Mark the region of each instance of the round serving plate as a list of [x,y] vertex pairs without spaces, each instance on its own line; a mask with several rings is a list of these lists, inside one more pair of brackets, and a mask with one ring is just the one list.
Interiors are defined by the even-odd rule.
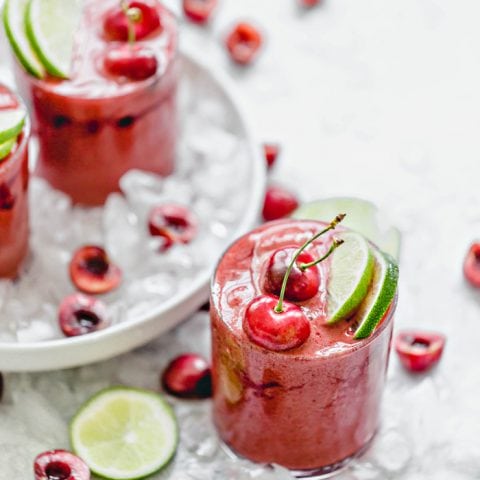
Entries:
[[[153,306],[149,311],[113,324],[107,328],[84,336],[23,342],[0,341],[0,371],[36,371],[60,369],[78,366],[106,359],[130,350],[142,345],[179,324],[208,300],[209,282],[216,259],[210,252],[208,265],[193,273],[188,282],[183,284],[173,295]],[[219,248],[218,241],[215,254],[219,255],[233,240],[253,227],[257,221],[264,194],[266,179],[265,167],[257,144],[254,140],[229,81],[220,71],[208,67],[191,53],[182,50],[182,75],[181,84],[187,82],[193,90],[198,86],[201,97],[205,91],[222,106],[229,131],[242,146],[245,165],[244,175],[248,179],[242,188],[242,206],[237,217],[229,232],[225,235]],[[12,84],[13,78],[3,55],[1,55],[0,76],[3,83]],[[224,182],[236,183],[235,172],[224,177]],[[2,316],[2,309],[0,305],[0,322],[9,320]],[[203,248],[208,248],[209,241],[202,241]],[[195,102],[195,96],[189,100]]]

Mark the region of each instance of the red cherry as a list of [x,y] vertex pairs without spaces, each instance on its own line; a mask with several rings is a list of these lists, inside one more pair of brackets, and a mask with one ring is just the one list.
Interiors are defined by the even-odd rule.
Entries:
[[284,351],[299,347],[306,342],[310,335],[310,323],[299,306],[288,302],[283,302],[283,312],[278,313],[274,310],[279,300],[271,296],[263,295],[253,299],[247,307],[243,322],[243,329],[252,342],[269,350],[276,351]]
[[299,204],[297,197],[289,191],[281,187],[275,186],[270,186],[267,190],[264,202],[264,205],[262,214],[265,221],[275,220],[286,216],[290,214],[295,210],[296,210]]
[[196,23],[202,24],[208,21],[213,11],[217,5],[217,0],[183,0],[183,9],[185,14],[187,18]]
[[[128,8],[135,8],[139,9],[141,13],[141,17],[139,21],[134,23],[135,35],[135,40],[140,40],[161,27],[160,17],[158,12],[159,6],[157,0],[145,0],[141,1],[132,1],[128,3]],[[104,31],[108,40],[117,41],[128,41],[128,19],[126,14],[121,7],[115,7],[107,12],[104,21]]]
[[87,465],[80,458],[69,452],[64,450],[53,450],[39,454],[34,461],[34,470],[35,480],[90,480],[90,471]]
[[67,337],[83,335],[105,328],[108,324],[107,317],[108,319],[107,309],[103,302],[92,297],[77,293],[69,296],[64,299],[59,308],[58,319],[61,330]]
[[15,203],[15,199],[8,185],[4,183],[0,184],[0,212],[3,210],[9,210],[13,209]]
[[299,0],[300,4],[304,7],[310,8],[320,3],[322,1],[320,0]]
[[149,231],[152,236],[159,236],[164,239],[163,250],[170,248],[175,243],[182,243],[186,244],[191,242],[196,236],[198,228],[198,223],[194,215],[184,206],[173,204],[167,204],[154,207],[151,211],[149,217]]
[[202,357],[193,353],[187,353],[173,359],[162,374],[161,382],[164,390],[173,395],[182,398],[194,398],[198,399],[211,397],[212,393],[211,374],[211,368],[207,361]]
[[[310,299],[318,293],[320,282],[320,277],[317,265],[303,271],[299,267],[299,265],[312,262],[316,259],[309,253],[304,250],[298,257],[290,273],[287,283],[285,298],[291,301],[304,301]],[[279,296],[286,271],[298,247],[292,246],[276,250],[270,258],[266,272],[264,288],[269,293]]]
[[74,285],[83,292],[93,294],[100,294],[108,292],[118,287],[122,279],[122,270],[111,262],[106,252],[103,248],[96,246],[84,246],[75,252],[69,265],[70,277]]
[[104,67],[106,71],[112,75],[120,77],[125,77],[131,80],[136,81],[144,80],[152,76],[157,72],[158,66],[158,62],[154,53],[150,49],[138,44],[132,45],[128,44],[117,46],[108,50],[104,59]]
[[440,360],[446,342],[446,338],[443,334],[429,332],[405,331],[399,333],[395,340],[395,348],[402,364],[406,369],[412,372],[423,372],[429,370]]
[[280,147],[276,144],[264,144],[263,146],[264,150],[264,154],[268,169],[271,169],[275,163],[278,157],[280,151]]
[[480,243],[473,243],[470,247],[468,251],[464,261],[463,268],[464,275],[467,280],[472,286],[476,287],[480,287]]
[[236,63],[244,65],[251,63],[254,60],[258,53],[263,41],[261,33],[256,28],[250,24],[245,22],[242,22],[237,24],[227,37],[226,42],[226,46],[229,52],[230,56]]

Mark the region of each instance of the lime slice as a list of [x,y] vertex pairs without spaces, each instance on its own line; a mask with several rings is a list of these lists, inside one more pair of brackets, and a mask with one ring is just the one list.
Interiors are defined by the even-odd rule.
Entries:
[[26,14],[26,26],[29,39],[40,60],[49,74],[62,78],[70,78],[75,35],[81,16],[81,2],[77,0],[30,0]]
[[382,250],[388,253],[398,260],[399,255],[401,238],[400,232],[395,227],[387,226],[382,214],[374,204],[368,201],[362,199],[350,197],[338,197],[325,199],[315,201],[301,205],[293,214],[293,218],[301,219],[322,220],[328,222],[340,212],[348,214],[342,224],[360,233],[370,240]]
[[42,65],[32,48],[27,37],[25,21],[26,10],[29,0],[6,0],[3,12],[3,20],[6,34],[13,50],[18,60],[29,73],[38,78],[44,77],[44,69]]
[[83,459],[94,473],[105,478],[120,480],[139,479],[150,475],[164,467],[172,458],[176,450],[178,442],[178,426],[173,410],[161,396],[151,391],[122,387],[114,387],[99,392],[84,404],[72,420],[70,426],[71,445],[75,453]]
[[21,131],[23,127],[25,121],[26,115],[26,110],[22,107],[18,107],[20,108],[12,109],[0,110],[0,143],[3,143],[11,139],[16,137]]
[[350,317],[366,296],[372,278],[374,266],[374,259],[367,241],[360,234],[353,232],[344,232],[337,236],[344,240],[344,244],[339,247],[332,255],[332,258],[328,283],[327,316],[327,323],[332,324]]
[[15,138],[8,140],[4,143],[0,143],[0,162],[8,156],[16,143],[16,136]]
[[390,255],[385,255],[374,249],[373,254],[375,261],[372,283],[367,295],[357,311],[354,318],[358,326],[354,336],[357,339],[366,338],[372,333],[383,318],[389,307],[396,293],[399,273],[396,261]]

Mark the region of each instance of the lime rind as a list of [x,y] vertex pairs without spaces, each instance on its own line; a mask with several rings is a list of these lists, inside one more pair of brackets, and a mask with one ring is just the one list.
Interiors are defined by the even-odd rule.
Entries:
[[4,160],[10,153],[16,143],[17,139],[16,137],[13,138],[5,142],[0,144],[0,162]]
[[373,250],[375,261],[374,272],[371,287],[364,300],[357,311],[354,319],[358,324],[354,337],[356,339],[361,339],[366,338],[372,334],[388,310],[396,294],[399,274],[398,266],[395,260],[388,254],[383,254],[377,250]]
[[73,451],[85,461],[94,474],[112,480],[136,480],[150,476],[165,467],[172,459],[177,449],[179,438],[178,424],[172,407],[157,393],[141,389],[120,386],[108,388],[99,392],[83,404],[70,422],[70,440]]
[[373,274],[374,264],[374,259],[367,241],[360,234],[353,232],[345,232],[338,236],[344,240],[344,244],[334,252],[332,256],[328,286],[327,324],[334,324],[351,316],[361,303],[367,294]]
[[3,143],[13,138],[17,137],[22,130],[25,122],[26,116],[26,112],[24,108],[21,107],[16,109],[0,110],[0,143]]

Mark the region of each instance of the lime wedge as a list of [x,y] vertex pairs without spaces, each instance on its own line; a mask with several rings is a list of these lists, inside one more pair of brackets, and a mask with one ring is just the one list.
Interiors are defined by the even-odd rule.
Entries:
[[332,258],[328,283],[327,312],[327,323],[332,324],[349,317],[357,308],[366,296],[373,275],[374,263],[374,259],[367,241],[360,234],[353,232],[344,232],[337,236],[345,241],[332,255]]
[[382,250],[388,253],[398,260],[400,249],[401,235],[397,228],[392,226],[388,226],[381,213],[377,207],[372,203],[362,199],[350,197],[337,197],[313,201],[302,205],[292,214],[293,218],[329,221],[333,218],[340,212],[348,214],[342,224],[347,227],[360,233],[370,240]]
[[21,131],[23,127],[25,121],[26,115],[26,110],[22,107],[18,107],[20,108],[12,109],[0,110],[0,143],[3,143],[11,139],[16,137]]
[[3,12],[3,21],[6,34],[13,50],[18,60],[29,73],[38,78],[44,77],[44,68],[30,45],[27,35],[25,22],[26,10],[29,0],[6,0]]
[[122,387],[114,387],[99,392],[84,404],[72,420],[70,426],[71,445],[75,453],[83,459],[95,474],[109,479],[126,480],[143,478],[152,474],[164,467],[172,458],[176,450],[179,436],[177,423],[173,410],[161,396],[151,391]]
[[375,261],[372,283],[367,295],[357,311],[355,315],[354,319],[358,325],[354,338],[359,339],[368,337],[372,333],[383,318],[389,307],[396,293],[399,273],[398,266],[395,260],[390,255],[385,255],[374,249],[373,254]]
[[32,46],[48,73],[54,76],[62,78],[70,78],[75,35],[81,16],[81,2],[77,0],[30,0],[26,14],[26,22],[27,34]]
[[8,156],[16,143],[16,137],[13,138],[3,143],[0,143],[0,162]]

